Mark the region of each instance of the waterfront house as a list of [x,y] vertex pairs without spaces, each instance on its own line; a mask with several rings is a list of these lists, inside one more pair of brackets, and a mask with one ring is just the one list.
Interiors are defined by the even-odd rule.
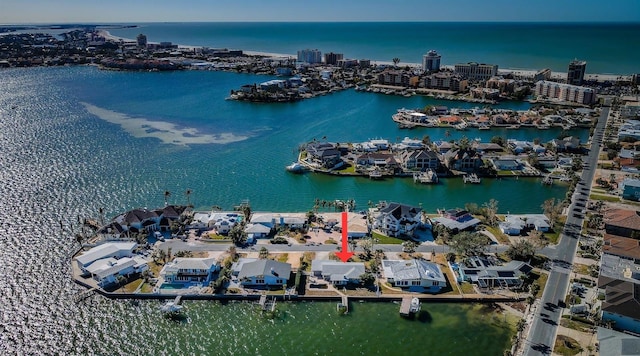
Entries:
[[337,285],[360,284],[360,278],[365,272],[365,267],[363,262],[346,262],[327,260],[316,260],[318,259],[312,261],[311,271],[314,276],[319,277],[331,282],[332,284]]
[[622,198],[625,199],[637,201],[640,201],[640,179],[628,178],[623,180],[620,188],[622,193]]
[[604,217],[605,231],[610,234],[633,238],[640,238],[640,212],[635,210],[619,209],[612,209],[607,211]]
[[601,306],[602,314],[601,319],[603,323],[612,322],[615,328],[619,330],[631,332],[636,334],[640,333],[640,284],[629,281],[606,277],[600,277],[598,281],[598,288],[604,291],[605,298]]
[[248,223],[250,224],[247,224],[244,231],[247,233],[248,237],[252,242],[254,238],[255,239],[260,238],[264,238],[266,237],[271,233],[272,229],[264,225],[258,223],[254,224],[252,223]]
[[421,150],[404,151],[399,154],[400,161],[402,162],[402,168],[409,170],[421,170],[432,169],[437,170],[440,165],[440,161],[437,154],[430,150],[421,149]]
[[491,160],[494,166],[497,171],[519,171],[523,169],[523,164],[519,160],[511,158],[505,157],[497,158]]
[[259,259],[251,262],[244,261],[241,265],[237,276],[243,286],[260,287],[282,287],[286,285],[291,273],[291,264],[264,259]]
[[332,168],[339,164],[342,161],[340,152],[335,144],[326,142],[311,142],[306,145],[306,151],[308,155],[307,160],[311,159],[311,160],[315,162],[321,166],[327,168]]
[[[394,149],[402,151],[407,150],[419,150],[425,148],[425,144],[422,140],[416,139],[410,139],[409,137],[405,137],[401,142],[393,146]],[[414,114],[419,114],[424,116],[424,114],[416,113]]]
[[115,217],[112,221],[122,226],[123,231],[139,232],[146,231],[144,232],[159,231],[168,231],[172,221],[179,219],[182,213],[186,210],[186,206],[168,205],[160,209],[151,210],[144,208],[133,209]]
[[443,125],[447,125],[452,126],[462,123],[462,119],[458,116],[442,116],[438,118],[438,122]]
[[479,219],[473,217],[468,211],[460,209],[452,209],[440,211],[441,216],[433,219],[434,222],[439,223],[443,225],[448,229],[452,231],[460,231],[469,230],[474,228],[481,223]]
[[214,275],[220,268],[219,263],[213,258],[175,258],[174,260],[164,265],[159,275],[164,279],[165,283],[178,284],[183,284],[186,286],[190,284],[198,284],[206,286],[211,282]]
[[422,208],[396,203],[390,203],[382,208],[381,207],[372,227],[378,230],[385,235],[393,237],[408,236],[412,236],[416,228],[421,225],[421,216]]
[[453,144],[447,141],[438,141],[434,142],[435,147],[436,145],[437,152],[443,154],[450,151],[453,147]]
[[547,232],[550,228],[550,220],[543,214],[526,214],[524,215],[507,215],[504,222],[499,223],[499,227],[502,232],[509,235],[520,235],[523,229],[533,229],[542,232]]
[[119,259],[111,258],[104,258],[96,261],[86,268],[86,272],[90,274],[100,287],[105,287],[117,283],[120,276],[124,277],[128,277],[133,274],[137,273],[141,273],[149,269],[149,267],[146,260],[140,256],[136,256],[132,257],[124,257]]
[[493,143],[485,143],[476,142],[473,146],[475,150],[481,154],[488,152],[501,152],[505,150],[499,144]]
[[550,141],[551,145],[555,148],[557,152],[575,152],[581,150],[580,143],[580,139],[573,136],[569,136],[562,139],[554,139]]
[[477,284],[481,288],[492,288],[496,287],[511,288],[517,288],[521,286],[523,282],[523,277],[527,276],[533,268],[525,262],[513,260],[503,265],[499,265],[484,257],[474,256],[466,259],[464,262],[457,266],[459,278],[459,282],[464,281]]
[[75,258],[77,264],[82,270],[86,270],[86,267],[98,260],[106,258],[112,258],[117,259],[125,257],[132,257],[134,249],[137,247],[137,243],[133,242],[109,242],[94,247],[83,253]]
[[382,260],[383,274],[388,283],[395,287],[405,288],[410,291],[436,293],[447,285],[446,278],[438,265],[424,260],[411,259],[413,260]]
[[443,157],[444,157],[443,161],[444,165],[451,170],[454,170],[466,172],[472,172],[478,170],[484,164],[482,160],[481,156],[476,150],[472,149],[460,149],[456,148],[444,153]]
[[387,153],[382,153],[368,152],[370,153],[365,153],[357,157],[356,161],[357,165],[367,167],[371,166],[382,167],[395,168],[399,165],[393,154]]
[[[348,212],[347,217],[348,231],[347,235],[349,239],[353,239],[365,237],[369,234],[369,228],[366,217],[365,215],[357,214],[359,213]],[[335,221],[333,228],[342,233],[342,220],[338,221]],[[324,223],[330,225],[331,225],[333,218]]]

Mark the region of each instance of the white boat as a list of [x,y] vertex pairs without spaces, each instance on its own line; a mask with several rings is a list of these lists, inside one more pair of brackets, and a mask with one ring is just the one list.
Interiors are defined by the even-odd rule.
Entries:
[[428,170],[424,172],[414,173],[413,176],[414,182],[425,184],[433,184],[438,183],[439,179],[436,173],[432,169],[428,169]]
[[541,124],[543,125],[538,125],[537,128],[541,130],[546,130],[550,128],[550,126],[545,124]]
[[481,183],[481,181],[479,177],[474,173],[472,173],[463,176],[463,182],[466,183],[477,184]]
[[421,304],[420,300],[416,297],[415,297],[413,298],[412,298],[410,306],[409,311],[411,314],[414,314],[419,312],[421,308]]
[[298,162],[293,162],[293,163],[287,166],[286,165],[286,170],[293,173],[303,173],[306,169],[306,167]]
[[479,130],[489,130],[492,128],[488,125],[484,124],[480,124],[478,127]]
[[374,169],[368,172],[370,173],[368,174],[370,179],[379,179],[383,178],[383,174],[382,174],[381,170],[377,169]]
[[466,130],[467,128],[467,124],[464,122],[462,122],[453,126],[457,129],[455,130]]

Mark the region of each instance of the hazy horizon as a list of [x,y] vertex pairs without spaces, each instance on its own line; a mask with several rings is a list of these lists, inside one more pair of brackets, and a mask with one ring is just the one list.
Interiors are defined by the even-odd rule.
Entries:
[[61,0],[53,2],[49,0],[4,0],[3,10],[0,14],[0,23],[7,25],[18,25],[94,23],[105,24],[173,22],[475,22],[620,23],[640,23],[640,0],[621,0],[605,3],[595,0],[586,0],[579,2],[568,2],[553,0],[541,0],[534,2],[524,2],[509,0],[494,0],[480,2],[476,0],[450,0],[445,2],[426,0],[399,0],[391,2],[384,0],[354,0],[350,1],[328,0],[310,3],[285,0],[274,0],[267,2],[252,0],[241,2],[222,0],[213,2],[205,0],[192,0],[186,4],[171,0],[137,1],[113,0],[109,2],[97,3],[78,0]]

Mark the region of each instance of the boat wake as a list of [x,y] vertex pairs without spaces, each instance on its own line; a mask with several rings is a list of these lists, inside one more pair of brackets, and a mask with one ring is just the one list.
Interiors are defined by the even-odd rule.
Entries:
[[108,122],[119,125],[128,133],[137,138],[142,138],[151,137],[156,138],[167,144],[179,145],[206,144],[226,144],[246,140],[249,136],[239,136],[232,133],[209,134],[201,133],[196,128],[180,127],[172,123],[163,121],[153,121],[142,118],[131,117],[125,114],[105,109],[84,102],[82,103],[88,112]]

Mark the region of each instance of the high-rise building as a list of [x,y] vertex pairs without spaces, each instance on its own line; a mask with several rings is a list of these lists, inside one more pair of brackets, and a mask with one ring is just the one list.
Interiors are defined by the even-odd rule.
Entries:
[[465,64],[456,64],[454,68],[455,73],[457,73],[470,80],[487,80],[497,75],[498,65],[483,64],[479,64],[474,62],[470,62]]
[[330,65],[334,65],[338,64],[339,61],[343,59],[343,54],[339,53],[337,53],[329,52],[324,55],[325,61],[324,59],[325,64]]
[[575,102],[581,104],[591,104],[596,101],[596,92],[591,88],[561,83],[546,81],[537,81],[535,89],[535,95],[547,99],[554,99],[560,101]]
[[584,78],[586,67],[586,61],[580,61],[576,59],[569,63],[567,78],[567,84],[576,85],[582,85]]
[[142,34],[139,34],[137,37],[137,43],[138,47],[146,47],[147,43],[147,39],[146,35]]
[[427,54],[423,55],[422,67],[425,72],[438,71],[440,68],[441,56],[434,50],[430,50]]
[[303,62],[311,64],[322,63],[322,52],[316,49],[312,50],[310,49],[306,49],[304,50],[299,50],[297,53],[297,58],[299,62]]

